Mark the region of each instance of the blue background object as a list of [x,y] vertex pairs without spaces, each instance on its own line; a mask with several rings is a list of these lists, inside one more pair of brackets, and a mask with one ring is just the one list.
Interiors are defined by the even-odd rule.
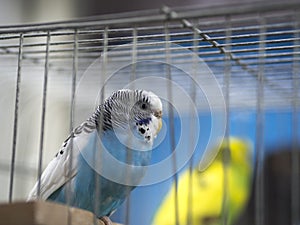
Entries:
[[[131,193],[129,215],[129,224],[134,225],[138,225],[142,224],[146,225],[150,225],[153,217],[159,205],[171,186],[173,179],[172,177],[162,182],[148,186],[138,187]],[[292,121],[293,114],[291,110],[287,109],[288,110],[266,110],[264,114],[261,115],[264,121],[263,126],[263,130],[264,154],[270,154],[274,148],[283,145],[289,145],[292,141],[292,132],[293,126]],[[230,120],[229,122],[230,136],[235,136],[241,138],[245,138],[252,142],[254,149],[254,158],[255,156],[255,147],[257,123],[256,124],[257,116],[256,111],[252,110],[235,110],[230,113]],[[152,158],[152,162],[160,161],[170,153],[170,148],[168,144],[169,137],[168,136],[170,132],[167,131],[166,141],[162,142],[153,152]],[[126,216],[126,207],[128,203],[125,202],[111,217],[112,221],[124,223]],[[200,135],[208,135],[205,131],[210,129],[210,114],[200,114],[200,122],[201,130]],[[206,137],[199,139],[198,145],[193,157],[195,164],[198,161],[201,154],[198,147],[203,144]],[[180,129],[180,120],[175,117],[174,124],[176,129]],[[168,122],[167,118],[163,119],[168,127]],[[175,135],[177,142],[179,135]],[[182,170],[182,171],[187,168],[188,164]],[[297,114],[298,118],[300,118],[300,114]],[[297,126],[300,127],[300,122]],[[298,130],[298,136],[300,133]]]

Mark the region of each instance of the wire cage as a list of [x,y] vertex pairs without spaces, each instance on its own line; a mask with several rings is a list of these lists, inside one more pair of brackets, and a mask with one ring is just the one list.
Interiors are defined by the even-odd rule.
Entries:
[[[0,72],[1,76],[0,123],[2,134],[0,138],[0,180],[1,184],[0,201],[5,203],[25,200],[30,190],[71,130],[91,115],[97,105],[113,91],[123,88],[140,88],[152,90],[163,98],[164,118],[162,135],[153,153],[153,164],[163,161],[179,147],[186,150],[175,154],[164,170],[173,172],[143,185],[132,192],[125,204],[112,216],[113,220],[126,224],[154,224],[153,218],[173,184],[175,195],[170,211],[163,212],[174,216],[174,224],[267,224],[300,224],[300,167],[299,162],[300,114],[300,26],[299,1],[269,3],[240,4],[202,8],[198,7],[174,8],[164,7],[160,9],[108,15],[61,22],[0,27]],[[188,209],[182,223],[180,180],[185,170],[192,179],[193,168],[198,168],[205,173],[215,161],[219,148],[214,147],[220,139],[229,140],[233,135],[248,140],[253,147],[252,157],[248,158],[251,172],[244,202],[239,202],[239,213],[232,216],[234,209],[230,204],[230,196],[239,190],[230,190],[226,183],[230,181],[230,174],[217,178],[224,181],[222,194],[212,192],[202,196],[198,204],[208,208],[216,195],[222,196],[215,211],[194,219],[193,212],[198,208],[191,193],[186,200]],[[190,179],[187,194],[196,190]],[[223,157],[224,170],[226,175],[228,159]],[[178,144],[181,136],[184,143]]]

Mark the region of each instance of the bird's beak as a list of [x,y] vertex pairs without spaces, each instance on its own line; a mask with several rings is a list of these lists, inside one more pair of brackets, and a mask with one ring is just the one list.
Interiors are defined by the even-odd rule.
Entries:
[[162,127],[162,111],[158,111],[154,113],[154,116],[158,118],[158,127],[156,135],[157,134],[158,134]]
[[162,117],[162,111],[156,111],[154,114],[154,116],[161,119]]

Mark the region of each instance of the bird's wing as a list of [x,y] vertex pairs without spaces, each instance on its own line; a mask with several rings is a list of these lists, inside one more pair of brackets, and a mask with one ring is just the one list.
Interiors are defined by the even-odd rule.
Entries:
[[29,195],[27,200],[33,200],[39,198],[45,200],[54,192],[63,185],[76,175],[77,171],[77,161],[80,150],[84,148],[87,144],[90,136],[92,132],[96,132],[96,125],[91,121],[87,121],[75,129],[63,144],[60,150],[48,165],[42,174],[40,181],[40,194],[38,197],[38,181],[34,186]]

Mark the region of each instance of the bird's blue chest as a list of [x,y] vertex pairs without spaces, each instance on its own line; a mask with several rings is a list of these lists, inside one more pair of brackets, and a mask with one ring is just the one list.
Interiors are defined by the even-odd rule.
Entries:
[[[94,139],[99,136],[95,135],[92,135],[87,143],[78,156],[77,165],[77,175],[70,181],[70,188],[68,189],[66,185],[63,186],[51,195],[48,199],[59,202],[67,203],[67,190],[71,190],[70,201],[69,200],[70,205],[91,211],[91,212],[95,212],[98,217],[108,215],[118,207],[125,199],[134,186],[123,185],[105,178],[93,169],[93,164],[89,161],[94,160],[97,165],[97,157],[95,157],[95,153],[100,150]],[[113,132],[104,134],[101,138],[103,144],[114,158],[124,163],[129,163],[136,166],[146,166],[150,161],[151,151],[142,151],[128,150],[116,137]],[[114,170],[114,166],[102,161],[101,166]],[[130,151],[130,157],[128,157],[128,151]],[[114,171],[118,173],[120,171]]]

